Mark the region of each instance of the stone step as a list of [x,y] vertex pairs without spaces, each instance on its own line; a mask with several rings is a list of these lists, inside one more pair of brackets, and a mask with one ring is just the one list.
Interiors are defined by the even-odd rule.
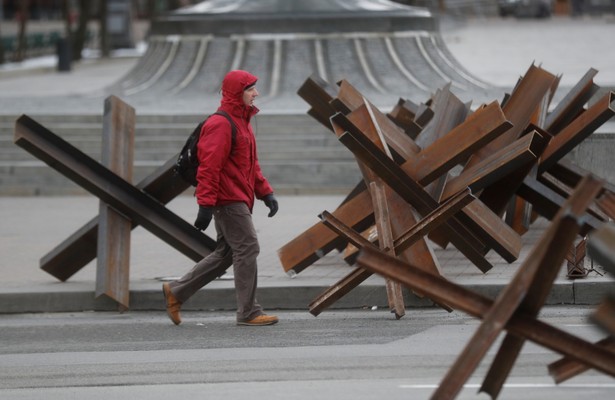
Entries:
[[[257,139],[261,168],[277,192],[296,193],[317,193],[324,192],[344,193],[350,190],[361,177],[353,156],[329,131],[307,115],[259,115],[252,121]],[[21,148],[13,143],[14,125],[18,116],[0,116],[0,195],[58,195],[87,194],[86,191]],[[157,167],[176,155],[183,145],[185,140],[201,117],[197,115],[137,115],[135,131],[134,182],[138,182]],[[100,160],[101,146],[102,116],[84,115],[39,115],[32,118],[96,160]]]
[[[346,162],[342,161],[323,162],[319,160],[311,162],[265,162],[261,164],[263,172],[277,192],[288,190],[295,194],[304,190],[310,192],[317,192],[321,189],[326,192],[335,191],[341,188],[349,190],[356,185],[360,176],[354,160]],[[66,195],[83,194],[87,192],[52,168],[37,160],[22,162],[16,165],[7,165],[0,162],[0,195]],[[133,182],[138,182],[164,162],[142,162],[136,161],[133,172]]]

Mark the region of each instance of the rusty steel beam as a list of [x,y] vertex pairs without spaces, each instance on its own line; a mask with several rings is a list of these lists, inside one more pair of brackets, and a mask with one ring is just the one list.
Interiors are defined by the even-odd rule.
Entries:
[[[421,150],[419,146],[384,114],[369,102],[356,88],[343,79],[340,83],[340,89],[336,98],[331,101],[331,104],[341,113],[345,115],[355,111],[359,108],[369,110],[369,119],[373,121],[380,131],[380,134],[384,137],[384,141],[390,150],[396,153],[402,160],[406,160],[412,157]],[[366,119],[368,114],[365,114]]]
[[474,112],[463,122],[425,148],[421,150],[419,154],[412,158],[407,160],[403,167],[408,173],[424,185],[428,184],[447,172],[457,165],[465,160],[477,151],[510,129],[512,125],[506,119],[497,102],[493,102],[488,105]]
[[[566,199],[531,176],[527,176],[517,191],[517,195],[532,204],[533,210],[547,219],[552,220],[558,211],[565,203]],[[602,226],[604,222],[595,217],[591,213],[587,213],[580,234],[585,235],[593,230]]]
[[[584,220],[587,210],[602,189],[603,181],[588,175],[576,188],[556,216],[521,268],[527,265],[528,275],[525,282],[517,285],[523,296],[515,307],[526,315],[535,318],[544,304],[567,253],[584,224]],[[480,389],[486,392],[494,398],[498,395],[520,352],[525,340],[519,337],[508,334],[505,338]],[[521,282],[523,273],[521,270],[507,287],[513,292],[518,276]],[[497,298],[506,297],[507,290]],[[510,304],[510,299],[504,300]],[[498,310],[501,316],[501,306]]]
[[510,97],[502,107],[506,119],[511,122],[513,126],[507,132],[491,142],[473,155],[466,166],[468,168],[503,147],[520,137],[530,122],[534,114],[548,94],[556,78],[555,76],[540,68],[532,65],[515,88]]
[[[372,197],[372,203],[374,208],[375,222],[378,233],[378,240],[380,248],[387,253],[394,254],[393,219],[395,215],[395,211],[389,207],[389,198],[387,195],[387,190],[383,182],[379,179],[375,177],[369,184],[369,190]],[[395,314],[396,319],[399,319],[405,315],[405,306],[401,286],[398,282],[390,279],[385,279],[385,283],[390,311]]]
[[426,124],[415,141],[421,149],[425,149],[438,139],[447,134],[457,126],[465,121],[470,111],[469,104],[465,104],[450,91],[450,83],[437,90],[432,99],[432,104],[430,108],[434,111],[434,116],[427,125]]
[[599,72],[591,67],[586,73],[558,104],[546,118],[543,128],[550,133],[555,135],[559,132],[576,117],[579,113],[583,111],[583,107],[593,96],[599,90],[598,86],[593,83],[593,78]]
[[[581,361],[568,357],[564,357],[548,365],[548,370],[557,385],[580,374],[590,369],[591,367]],[[615,337],[607,337],[595,343],[598,348],[602,348],[611,353],[615,354]]]
[[[428,177],[413,169],[411,160],[421,160],[426,166],[424,172],[429,173],[429,162],[436,166],[448,162],[450,167],[464,158],[461,154],[465,151],[471,150],[473,146],[461,143],[479,142],[486,132],[492,132],[493,117],[497,121],[494,126],[503,128],[507,124],[497,103],[492,103],[470,117],[471,123],[466,132],[479,132],[477,137],[472,134],[459,137],[453,131],[437,141],[439,147],[450,150],[447,157],[447,152],[428,152],[436,144],[407,160],[401,167],[406,174],[423,185],[429,184],[431,179],[437,178],[436,174],[432,174]],[[510,263],[518,257],[521,247],[521,241],[519,235],[511,229],[499,218],[492,218],[488,215],[475,215],[475,213],[492,214],[490,210],[475,203],[472,207],[468,208],[459,218],[466,217],[472,227],[471,231],[462,224],[461,229],[465,230],[464,235],[466,242],[479,252],[486,253],[484,241]],[[366,136],[364,131],[374,126],[379,126],[377,120],[368,116],[372,114],[377,115],[377,111],[369,103],[365,103],[348,115],[337,114],[331,118],[335,131],[339,137],[339,132],[350,131],[355,132],[357,137]],[[386,138],[386,129],[378,129]],[[490,226],[484,225],[485,219],[489,219]],[[346,92],[352,92],[353,89],[347,89],[344,93],[350,97]],[[348,83],[345,87],[351,87]]]
[[[563,198],[568,198],[576,185],[570,187],[566,185],[562,182],[558,180],[548,172],[544,172],[544,173],[537,177],[538,181],[546,187],[556,193]],[[601,197],[598,197],[594,204],[587,210],[588,214],[592,215],[596,219],[602,221],[607,221],[608,217],[601,209],[601,208],[597,206]],[[607,193],[605,190],[603,193]]]
[[[357,259],[357,264],[361,267],[385,277],[396,279],[406,286],[411,289],[423,290],[432,300],[448,304],[454,308],[480,319],[489,313],[495,302],[489,298],[474,292],[440,277],[428,273],[413,265],[408,264],[387,255],[376,249],[363,248]],[[607,374],[615,377],[615,352],[609,351],[534,318],[526,316],[522,313],[516,312],[508,320],[504,327],[509,333],[526,339],[563,355],[586,361],[589,366]],[[444,396],[440,397],[432,396],[433,399],[454,398]]]
[[329,103],[337,94],[337,90],[330,85],[315,73],[307,79],[298,90],[297,94],[313,107],[307,113],[330,130],[331,128],[328,118],[336,112]]
[[414,119],[416,115],[416,110],[411,109],[412,104],[409,100],[399,99],[398,103],[393,108],[387,115],[395,124],[404,130],[404,131],[410,138],[415,139],[421,131],[422,128]]
[[[308,306],[309,311],[312,315],[317,316],[324,310],[329,307],[363,282],[370,277],[372,273],[362,268],[355,268],[348,274],[330,287],[314,299]],[[323,224],[341,237],[343,237],[358,248],[369,246],[376,248],[376,246],[353,229],[345,224],[328,211],[322,211],[321,216]]]
[[548,170],[605,122],[609,120],[615,113],[615,92],[609,92],[586,111],[580,115],[557,134],[550,142],[542,156],[539,166],[538,174],[541,174]]
[[[595,230],[589,237],[588,246],[588,251],[592,257],[610,273],[615,274],[615,225],[608,223]],[[607,296],[590,317],[591,320],[605,330],[610,336],[596,343],[596,345],[611,351],[615,352],[615,299],[611,296]],[[588,370],[589,366],[582,360],[569,357],[565,357],[549,365],[549,371],[556,383],[560,383]]]
[[[338,138],[365,164],[374,171],[378,171],[378,176],[382,179],[406,201],[410,204],[423,216],[437,208],[439,204],[415,181],[404,173],[396,163],[386,156],[382,155],[377,147],[359,131],[359,133],[347,131]],[[447,230],[453,238],[453,244],[480,269],[484,272],[488,271],[492,266],[476,248],[468,242],[469,236],[459,232],[465,232],[464,227],[453,218],[445,224],[450,226]]]
[[[499,295],[488,313],[483,316],[483,321],[445,377],[434,394],[434,398],[447,398],[451,395],[456,395],[474,371],[513,314],[519,310],[530,316],[535,316],[543,305],[567,252],[569,245],[573,242],[581,227],[581,220],[587,208],[602,187],[601,182],[589,178],[584,181],[562,209],[534,247],[511,281]],[[524,342],[523,338],[507,335],[480,389],[496,398],[518,355]]]
[[[97,251],[96,298],[105,295],[118,303],[121,309],[127,310],[129,306],[129,281],[130,247],[132,224],[131,220],[100,200],[99,209],[99,221]],[[102,152],[101,157],[101,164],[128,182],[132,182],[134,153],[135,109],[115,96],[109,96],[104,103]]]
[[[346,132],[338,137],[358,158],[385,179],[388,185],[396,191],[422,215],[437,207],[438,203],[415,181],[396,164],[389,159],[373,143],[349,118],[362,110],[360,109],[345,117],[339,113],[332,117],[332,122],[337,132],[336,125]],[[446,231],[456,236],[455,246],[474,262],[477,267],[485,272],[490,268],[481,254],[485,246],[481,241],[485,241],[505,258],[514,260],[518,256],[521,246],[521,242],[519,236],[499,218],[491,218],[489,227],[483,223],[488,216],[475,216],[476,210],[481,207],[475,205],[464,210],[461,215],[467,216],[468,220],[473,221],[474,230],[470,231],[464,224],[460,223],[454,218],[444,226],[451,225],[455,228]],[[480,212],[492,214],[490,210],[482,208]],[[480,235],[479,240],[476,235]]]
[[455,193],[464,187],[469,187],[475,192],[479,192],[500,179],[525,165],[535,162],[546,144],[543,136],[535,131],[528,134],[499,150],[472,167],[464,170],[457,176],[448,180],[441,197],[442,200],[447,199],[450,195]]
[[[398,256],[407,248],[414,244],[431,230],[445,222],[462,208],[475,199],[470,190],[467,189],[452,197],[414,226],[394,240],[393,254]],[[310,303],[308,311],[316,317],[323,311],[371,276],[373,274],[362,268],[357,268],[334,284]],[[359,249],[369,245],[376,249],[375,245],[325,210],[321,215],[324,224],[339,235],[345,238]],[[444,304],[439,305],[450,312],[451,308]],[[429,271],[423,263],[418,263],[424,270]],[[417,291],[418,296],[423,294]]]
[[[324,226],[322,222],[318,222],[296,237],[278,250],[278,255],[285,272],[293,271],[297,274],[338,246],[340,242],[346,241]],[[335,216],[341,220],[347,225],[359,230],[365,229],[373,224],[373,212],[370,195],[368,190],[364,190],[337,208],[334,212]]]
[[[97,250],[99,216],[92,219],[48,253],[40,259],[40,268],[62,281],[66,281],[90,262],[96,258]],[[173,157],[138,183],[136,187],[156,199],[162,204],[166,204],[187,189],[189,185],[175,175],[173,169],[177,157]],[[206,242],[212,251],[215,246],[215,241],[207,236]],[[191,259],[196,262],[203,258],[195,252]],[[132,220],[132,230],[139,225]]]
[[602,197],[597,200],[597,204],[601,211],[605,213],[611,220],[615,220],[615,194],[611,192],[605,192]]
[[208,237],[153,198],[116,175],[106,168],[29,117],[24,115],[16,120],[14,141],[18,145],[49,165],[134,221],[182,253],[191,258],[202,258],[211,252],[212,243]]
[[[566,159],[561,159],[556,164],[549,168],[547,172],[560,181],[569,187],[574,187],[587,175],[592,172],[582,168]],[[607,191],[615,194],[615,185],[609,182],[605,182],[604,187]]]
[[[535,175],[535,169],[536,163],[527,163],[512,173],[504,177],[490,186],[486,187],[484,191],[480,194],[481,201],[495,213],[499,216],[503,215],[506,208],[522,183],[523,179],[531,173]],[[538,163],[542,155],[551,139],[551,135],[532,125],[527,129],[540,136],[539,141],[534,148],[536,158]]]
[[426,126],[433,117],[434,116],[434,112],[432,108],[427,104],[420,104],[416,112],[415,122],[420,126]]

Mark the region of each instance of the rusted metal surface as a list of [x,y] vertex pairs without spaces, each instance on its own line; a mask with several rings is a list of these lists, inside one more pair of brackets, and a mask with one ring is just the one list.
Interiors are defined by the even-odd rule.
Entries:
[[545,121],[543,128],[552,134],[557,134],[579,114],[583,110],[583,106],[587,103],[598,90],[598,86],[593,83],[593,78],[599,72],[591,67],[582,78],[575,85],[548,115]]
[[[88,222],[40,259],[40,268],[62,281],[65,281],[96,258],[97,252],[98,229],[99,217],[97,216]],[[173,170],[176,157],[174,157],[138,183],[136,187],[158,200],[162,204],[166,204],[187,189],[189,185],[175,176]],[[201,259],[201,255],[195,254],[192,259],[196,262]],[[207,237],[207,241],[211,246],[215,245],[214,241]],[[134,221],[132,221],[132,230],[139,225]]]
[[[615,226],[611,223],[607,223],[594,231],[589,238],[587,245],[587,250],[592,257],[599,263],[605,267],[608,272],[615,275]],[[615,352],[615,296],[609,295],[602,301],[590,317],[590,319],[605,331],[609,336],[596,343],[596,345],[603,348],[608,351]],[[590,368],[585,359],[574,358],[570,357],[565,357],[549,365],[549,372],[557,383],[563,382],[589,369]]]
[[324,126],[330,129],[329,117],[335,113],[335,111],[329,103],[337,94],[337,90],[329,85],[329,84],[317,75],[311,75],[302,85],[296,93],[301,97],[312,107],[308,110],[308,114],[318,121]]
[[[566,254],[568,246],[572,244],[581,228],[585,211],[602,188],[602,182],[589,177],[580,184],[575,193],[563,207],[527,257],[511,281],[498,296],[489,313],[485,315],[480,326],[447,374],[434,394],[435,399],[440,394],[457,393],[478,365],[499,334],[508,319],[519,309],[527,315],[535,317],[544,303]],[[497,396],[521,349],[525,339],[509,335],[504,340],[480,389],[490,394],[493,398]]]
[[[548,369],[549,373],[557,384],[561,383],[582,373],[590,369],[591,367],[575,359],[569,357],[565,357],[548,365]],[[598,347],[615,354],[615,337],[608,337],[598,341],[595,345]]]
[[580,115],[558,133],[550,142],[541,159],[538,172],[539,174],[548,170],[605,122],[615,115],[615,92],[608,92],[598,101],[586,111]]
[[[568,160],[564,159],[561,159],[554,165],[549,168],[548,173],[564,184],[569,187],[575,187],[580,182],[582,178],[591,173],[591,172],[574,164]],[[605,182],[604,186],[605,190],[611,193],[615,193],[615,185],[609,182]]]
[[470,112],[469,104],[465,104],[450,91],[450,83],[437,90],[435,94],[432,98],[432,102],[430,108],[434,111],[434,116],[422,130],[415,140],[416,144],[422,149],[428,147],[440,138],[447,134],[460,124],[464,122]]
[[[338,246],[340,242],[346,241],[327,228],[320,221],[314,225],[292,240],[278,250],[278,255],[283,268],[287,272],[291,270],[298,273],[329,252]],[[345,203],[341,205],[333,212],[335,216],[341,220],[347,225],[359,230],[362,230],[373,224],[373,210],[370,195],[367,190],[363,190],[357,195]]]
[[[372,198],[372,203],[374,207],[375,219],[378,235],[378,240],[380,248],[385,252],[390,254],[394,254],[394,241],[392,224],[393,220],[392,210],[389,209],[389,200],[386,191],[385,185],[378,179],[373,179],[369,184],[369,188]],[[385,283],[389,305],[389,308],[398,320],[405,315],[405,308],[401,286],[398,282],[390,279],[385,279]]]
[[487,157],[493,152],[511,143],[518,138],[519,138],[528,125],[532,117],[548,93],[556,77],[550,73],[538,67],[532,65],[524,75],[513,91],[510,97],[502,107],[506,119],[512,123],[512,128],[483,148],[475,153],[469,161],[466,167],[470,167],[481,160]]
[[[437,208],[438,204],[420,185],[406,175],[393,160],[379,153],[379,149],[368,139],[362,136],[361,132],[356,136],[351,132],[346,131],[339,139],[365,164],[374,171],[378,171],[379,176],[406,201],[414,207],[421,215],[425,215]],[[468,234],[464,235],[450,228],[451,235],[455,237],[455,245],[463,253],[481,270],[486,271],[492,267],[476,248],[476,244],[467,242],[473,238]],[[455,222],[448,222],[453,224],[454,228],[465,231],[461,225]],[[335,126],[335,116],[332,120]]]
[[410,138],[415,139],[422,129],[422,127],[415,121],[416,113],[416,109],[410,109],[414,105],[409,101],[401,99],[398,102],[387,115],[395,124],[404,130],[404,131]]
[[14,141],[18,145],[49,165],[134,221],[188,257],[200,259],[210,253],[213,246],[212,240],[149,195],[119,177],[103,166],[25,115],[16,120]]
[[584,236],[577,244],[573,243],[570,248],[566,256],[567,264],[567,277],[571,279],[582,278],[587,277],[588,271],[584,266],[585,259],[586,253],[586,246],[587,240]]
[[[386,185],[378,207],[386,207],[387,218],[375,217],[378,223],[388,225],[394,239],[393,247],[400,247],[399,236],[408,231],[409,238],[427,234],[430,240],[444,248],[451,243],[484,273],[492,267],[484,256],[492,249],[508,262],[516,261],[521,248],[521,236],[540,214],[564,226],[576,226],[565,233],[554,233],[553,241],[572,241],[579,235],[585,235],[603,224],[607,214],[603,209],[609,202],[609,186],[594,196],[583,211],[583,217],[557,217],[558,213],[569,202],[574,187],[588,175],[575,168],[564,168],[561,158],[582,140],[604,120],[612,115],[612,96],[584,111],[583,105],[596,88],[592,81],[594,73],[591,69],[552,113],[548,108],[561,79],[533,64],[501,106],[497,102],[481,105],[472,113],[444,87],[424,103],[419,105],[401,99],[389,114],[383,113],[349,82],[342,79],[334,89],[312,77],[299,91],[311,106],[310,113],[325,124],[354,155],[367,182],[383,181]],[[492,367],[483,389],[494,394],[498,392],[525,339],[508,335],[498,357],[501,368]],[[467,187],[481,197],[445,219],[437,230],[432,226],[420,233],[411,233],[450,198]],[[311,313],[319,313],[370,275],[358,267],[309,305]],[[553,276],[546,274],[540,284],[530,284],[528,295],[515,306],[513,301],[502,318],[514,321],[518,309],[540,307]],[[365,231],[340,221],[338,227],[332,229],[339,243],[351,243],[361,249],[379,238],[366,239],[358,233]],[[421,251],[411,255],[394,252],[392,256],[411,265],[421,265]],[[412,223],[407,219],[402,224],[400,215],[405,213],[403,201],[423,218]],[[549,177],[550,168],[566,175],[566,182],[562,185]],[[435,303],[450,309],[448,301],[432,296]],[[438,268],[428,267],[423,270],[433,276],[439,276]],[[553,249],[555,255],[563,260],[567,249]],[[553,262],[544,260],[545,270],[554,273]],[[363,244],[352,242],[349,232],[362,238]],[[427,295],[416,285],[410,287],[419,296]],[[460,173],[450,173],[459,164],[464,165]],[[347,256],[348,263],[355,260],[351,250]],[[527,267],[537,269],[536,264],[526,260]],[[481,348],[470,352],[479,359]],[[547,257],[537,250],[533,258]],[[472,364],[472,356],[463,358]],[[324,222],[329,228],[335,224]],[[388,245],[381,250],[390,251]]]
[[[424,188],[411,178],[396,164],[380,151],[364,133],[361,129],[353,124],[349,117],[365,111],[360,107],[347,116],[336,114],[332,119],[332,124],[346,130],[340,139],[355,155],[359,159],[383,179],[422,215],[424,215],[437,207],[438,203],[426,192]],[[492,219],[492,225],[486,227],[482,223],[484,218],[472,215],[471,220],[475,222],[475,231],[469,231],[464,225],[453,219],[446,224],[451,226],[448,233],[455,236],[455,246],[474,262],[481,270],[485,271],[489,269],[483,256],[477,256],[483,252],[484,246],[481,241],[488,241],[490,246],[502,252],[504,258],[516,259],[520,250],[521,243],[517,234],[497,218]],[[473,214],[477,208],[466,208],[463,212]],[[491,213],[488,209],[483,209],[479,212]]]
[[[407,231],[394,240],[393,254],[399,256],[406,249],[413,245],[431,230],[443,223],[462,208],[476,199],[467,188],[450,199]],[[373,274],[362,268],[357,268],[333,285],[311,302],[309,306],[310,313],[316,316],[335,302],[340,299]],[[324,211],[321,215],[324,224],[358,248],[369,246],[376,248],[371,242],[336,218],[331,213]],[[444,304],[439,305],[450,312],[451,308]],[[420,267],[428,271],[424,264],[419,262]],[[422,297],[422,292],[414,291]]]
[[[478,148],[504,132],[510,128],[499,106],[495,102],[482,108],[472,115],[468,124],[463,123],[426,149],[404,153],[406,160],[401,166],[408,175],[423,185],[427,185],[460,162],[464,160]],[[397,136],[396,130],[388,130],[386,124],[379,125],[383,121],[377,109],[369,104],[357,90],[347,82],[342,81],[338,101],[345,110],[354,110],[346,115],[339,113],[330,118],[333,123],[342,127],[336,131],[353,130],[359,135],[371,124],[378,125],[386,143]],[[470,242],[474,241],[473,247],[482,253],[486,253],[485,248],[493,248],[506,259],[514,261],[518,256],[521,245],[520,237],[498,218],[490,218],[492,226],[483,226],[481,222],[490,217],[471,215],[468,219],[475,231],[471,232],[464,227],[466,240]],[[472,208],[468,208],[468,213],[472,214],[478,211],[487,214],[492,213],[488,209],[475,204]],[[365,112],[369,107],[371,115],[377,116],[370,118]],[[487,247],[481,241],[490,242]],[[430,239],[440,243],[430,235]],[[503,175],[507,172],[503,167]]]
[[[423,287],[427,295],[483,319],[482,324],[432,396],[435,400],[454,398],[482,359],[502,329],[506,328],[508,333],[484,381],[481,390],[496,398],[515,361],[524,341],[528,339],[576,359],[588,360],[594,368],[615,376],[615,353],[606,353],[598,346],[564,334],[553,335],[556,329],[540,323],[535,319],[547,296],[567,250],[560,245],[572,242],[581,228],[585,210],[602,188],[601,181],[588,177],[578,188],[547,229],[513,279],[495,301],[490,301],[465,289],[418,270],[415,266],[405,264],[368,248],[363,249],[357,260],[360,266],[389,278],[396,279],[409,287]],[[600,353],[600,361],[590,358]],[[574,341],[577,347],[567,347]],[[517,330],[522,327],[523,332]]]
[[[559,209],[567,199],[546,186],[531,176],[527,176],[518,190],[517,194],[528,202],[532,204],[533,210],[542,216],[550,220],[554,217]],[[593,230],[599,228],[605,222],[587,212],[580,234],[584,236]]]
[[447,199],[450,195],[455,193],[463,187],[471,187],[473,191],[478,192],[501,179],[506,179],[505,176],[515,172],[524,166],[531,166],[537,159],[537,155],[541,153],[545,146],[545,139],[536,131],[526,135],[507,146],[494,153],[472,167],[464,170],[458,175],[448,180],[440,199]]
[[[101,201],[99,205],[99,219],[97,251],[96,298],[105,295],[117,302],[124,309],[129,309],[129,279],[130,249],[132,224],[131,220],[105,203]],[[101,163],[127,182],[132,182],[134,153],[135,109],[115,96],[110,96],[105,101],[103,120],[103,133]]]
[[[415,266],[389,256],[376,249],[363,248],[357,259],[357,264],[361,267],[380,275],[399,280],[402,284],[412,289],[421,289],[432,299],[450,305],[455,309],[464,312],[473,317],[480,318],[487,314],[493,305],[493,300],[440,277],[428,273]],[[564,355],[587,360],[587,364],[591,367],[615,377],[615,352],[605,352],[602,348],[543,322],[537,319],[526,316],[522,313],[514,313],[504,327],[508,332],[524,338],[544,347]]]

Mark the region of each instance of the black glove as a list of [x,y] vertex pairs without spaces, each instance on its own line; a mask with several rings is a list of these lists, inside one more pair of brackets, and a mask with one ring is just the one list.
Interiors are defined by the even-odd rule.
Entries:
[[211,207],[199,206],[199,210],[196,221],[194,222],[194,226],[201,231],[203,231],[207,228],[210,223],[212,219],[213,214],[213,210]]
[[272,217],[277,213],[278,209],[278,203],[273,194],[267,194],[263,199],[263,200],[265,204],[270,210],[268,217]]

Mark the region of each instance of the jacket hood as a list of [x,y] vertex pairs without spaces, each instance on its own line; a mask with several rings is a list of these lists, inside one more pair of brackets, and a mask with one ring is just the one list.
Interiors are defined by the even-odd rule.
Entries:
[[243,92],[247,87],[254,85],[259,78],[246,71],[240,70],[234,70],[227,73],[222,83],[222,104],[229,106],[234,109],[238,108],[243,111],[246,107],[243,101]]

